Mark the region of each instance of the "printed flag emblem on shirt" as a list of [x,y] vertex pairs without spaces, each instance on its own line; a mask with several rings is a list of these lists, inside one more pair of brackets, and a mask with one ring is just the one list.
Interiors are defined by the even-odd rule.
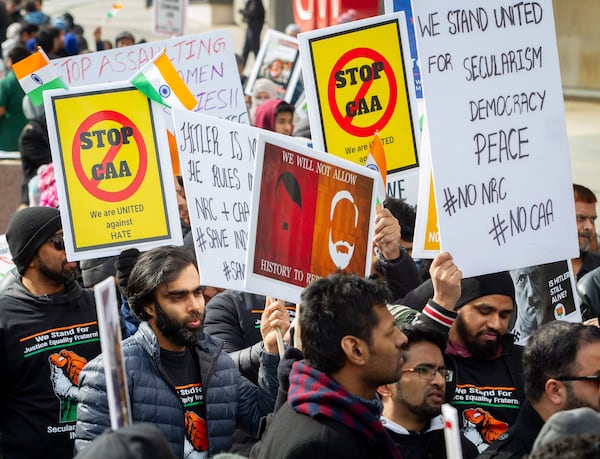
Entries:
[[169,107],[191,110],[196,106],[197,101],[171,62],[164,49],[153,60],[144,66],[134,75],[130,81],[134,86],[149,98]]
[[386,189],[387,167],[386,159],[383,147],[378,133],[375,133],[371,148],[366,160],[365,166],[378,172],[377,180],[378,184],[377,199],[377,204],[382,205],[386,197]]
[[62,80],[55,71],[47,56],[40,47],[36,52],[24,59],[14,64],[12,68],[22,88],[27,95],[34,106],[40,106],[43,102],[43,91],[51,89],[62,88],[67,88],[66,84]]

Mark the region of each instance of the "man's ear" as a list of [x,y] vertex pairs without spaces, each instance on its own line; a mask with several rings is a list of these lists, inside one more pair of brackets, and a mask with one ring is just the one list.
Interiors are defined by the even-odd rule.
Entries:
[[149,303],[143,307],[144,312],[148,315],[149,319],[151,319],[155,318],[156,314],[155,313],[155,307],[154,303]]
[[566,385],[555,379],[551,378],[546,381],[544,387],[545,395],[550,401],[554,406],[561,407],[566,400],[567,396],[567,390]]
[[354,365],[361,366],[365,364],[366,360],[367,350],[366,344],[363,340],[351,335],[347,335],[342,338],[341,343],[342,350],[343,350],[349,363]]
[[380,396],[385,397],[391,397],[392,395],[392,391],[389,383],[384,385],[382,385],[377,388],[377,392]]

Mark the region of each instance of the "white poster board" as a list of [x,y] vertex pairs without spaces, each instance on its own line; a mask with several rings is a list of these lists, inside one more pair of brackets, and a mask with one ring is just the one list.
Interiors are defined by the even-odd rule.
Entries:
[[153,0],[154,13],[153,18],[153,28],[155,34],[163,34],[174,36],[180,36],[185,35],[187,23],[187,11],[189,0]]
[[377,172],[356,164],[299,144],[287,137],[261,131],[258,136],[246,269],[246,289],[295,303],[299,303],[301,291],[312,281],[340,270],[367,275],[371,268],[372,244],[375,216],[375,179]]
[[234,48],[228,30],[217,30],[210,32],[151,42],[126,47],[56,59],[51,61],[56,71],[68,87],[129,80],[135,72],[154,57],[164,48],[176,69],[197,99],[199,104],[193,110],[249,125],[249,120],[236,62]]
[[117,302],[117,296],[114,277],[110,277],[95,285],[94,291],[103,360],[111,427],[114,430],[132,424],[131,410],[125,365],[122,350],[122,337],[120,323],[119,306]]
[[174,110],[173,115],[181,171],[186,194],[198,266],[203,284],[219,287],[243,290],[252,188],[257,134],[261,130],[251,126],[230,122],[198,113]]
[[298,42],[296,38],[269,28],[266,32],[262,40],[261,47],[257,56],[245,87],[245,94],[251,95],[255,83],[258,78],[266,78],[273,82],[278,90],[278,97],[288,102],[292,101],[293,95],[301,73],[300,56],[298,46]]
[[450,252],[465,277],[575,257],[578,253],[572,185],[560,74],[551,2],[511,3],[500,1],[479,1],[438,0],[425,2],[412,2],[421,67],[425,103],[430,132],[432,162],[442,250]]

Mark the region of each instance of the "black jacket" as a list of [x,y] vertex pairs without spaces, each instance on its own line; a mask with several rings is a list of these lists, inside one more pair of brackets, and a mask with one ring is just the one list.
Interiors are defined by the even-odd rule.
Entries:
[[341,424],[330,419],[315,419],[309,416],[294,411],[289,404],[285,403],[278,411],[273,420],[263,439],[257,456],[252,455],[257,452],[253,450],[251,457],[270,459],[363,459],[367,458],[372,459],[393,457],[391,451],[381,447],[376,448],[368,442],[366,436],[356,434],[356,432]]

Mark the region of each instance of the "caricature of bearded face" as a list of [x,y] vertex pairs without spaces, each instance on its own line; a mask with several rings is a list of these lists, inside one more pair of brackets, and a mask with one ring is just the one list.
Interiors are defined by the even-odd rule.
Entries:
[[333,197],[331,202],[330,213],[329,250],[330,256],[336,267],[343,270],[350,264],[354,251],[354,236],[358,223],[358,209],[354,202],[353,196],[346,190],[339,190]]

